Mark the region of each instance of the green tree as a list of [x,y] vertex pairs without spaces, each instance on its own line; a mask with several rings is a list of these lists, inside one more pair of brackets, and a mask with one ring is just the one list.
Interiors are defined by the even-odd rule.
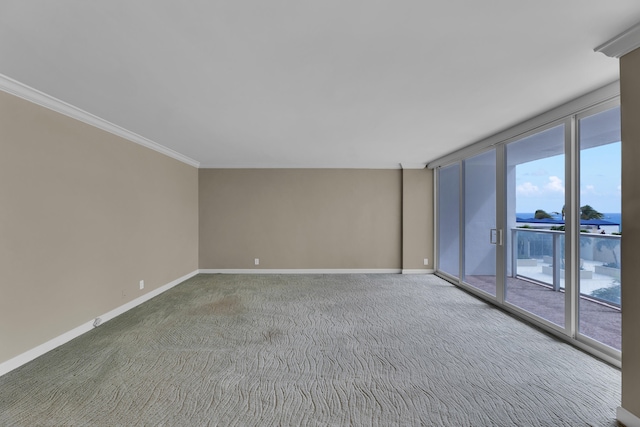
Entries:
[[537,219],[545,219],[552,218],[552,215],[541,209],[539,209],[535,211],[534,218]]
[[[596,210],[588,204],[580,207],[580,217],[582,220],[599,219],[603,219],[604,215]],[[561,213],[563,221],[565,218],[565,206],[563,205]]]
[[583,220],[599,219],[603,219],[604,215],[596,210],[588,204],[583,206],[580,209],[580,218]]

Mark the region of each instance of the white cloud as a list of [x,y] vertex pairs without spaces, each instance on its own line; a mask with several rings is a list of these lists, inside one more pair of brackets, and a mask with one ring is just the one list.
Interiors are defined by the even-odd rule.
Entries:
[[544,187],[545,190],[551,192],[556,192],[563,193],[564,195],[565,190],[562,181],[559,177],[555,176],[549,176],[549,181]]
[[585,184],[584,189],[581,190],[581,194],[585,195],[588,194],[595,194],[595,186],[593,185],[586,185]]
[[526,182],[516,187],[516,194],[519,195],[526,196],[530,196],[535,195],[540,193],[539,187],[530,182]]

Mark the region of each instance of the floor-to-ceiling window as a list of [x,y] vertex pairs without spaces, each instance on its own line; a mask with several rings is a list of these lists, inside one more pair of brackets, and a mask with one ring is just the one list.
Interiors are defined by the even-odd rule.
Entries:
[[464,160],[463,165],[464,240],[464,266],[463,279],[465,283],[492,296],[496,296],[496,245],[501,237],[496,228],[496,155],[495,150],[490,150]]
[[576,215],[580,217],[581,228],[580,241],[578,246],[580,267],[578,286],[580,297],[578,301],[578,330],[579,334],[616,349],[621,350],[621,267],[620,263],[621,217],[621,157],[620,110],[618,106],[612,107],[583,113],[578,119],[579,151],[579,195],[580,207]]
[[438,252],[440,259],[439,267],[440,271],[456,278],[460,277],[460,195],[460,167],[459,162],[451,165],[441,168],[438,174],[438,185],[439,203],[437,204],[438,214],[438,224],[437,229],[439,234],[438,243]]
[[620,241],[621,237],[620,200],[620,114],[617,99],[609,99],[586,108],[583,101],[580,109],[527,129],[518,128],[518,133],[487,145],[479,154],[450,155],[450,161],[437,165],[438,259],[437,271],[446,273],[449,279],[485,298],[529,319],[609,360],[619,360],[621,325]]
[[505,301],[564,329],[565,323],[564,254],[565,249],[562,212],[565,201],[565,124],[560,124],[506,144],[506,166],[505,170],[507,218],[507,235],[506,246],[509,259],[505,285]]

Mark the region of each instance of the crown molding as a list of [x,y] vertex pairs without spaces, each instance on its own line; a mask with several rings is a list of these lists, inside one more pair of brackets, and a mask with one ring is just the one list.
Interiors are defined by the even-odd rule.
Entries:
[[123,128],[65,102],[53,97],[4,75],[0,74],[0,90],[11,94],[46,108],[113,134],[150,149],[197,168],[200,166],[199,162],[137,134]]
[[[324,164],[272,164],[268,165],[235,163],[236,164],[203,163],[200,163],[200,169],[207,169],[279,169],[332,170],[342,170],[346,169],[359,170],[398,170],[403,169],[399,163],[369,164],[364,165],[362,164],[350,163],[334,165]],[[424,169],[426,164],[422,164],[423,165],[415,169]]]
[[604,55],[615,58],[619,58],[640,47],[640,22],[615,37],[594,49],[595,52],[603,53]]
[[426,168],[426,164],[424,163],[400,163],[400,165],[401,169],[405,170],[410,169],[424,169]]

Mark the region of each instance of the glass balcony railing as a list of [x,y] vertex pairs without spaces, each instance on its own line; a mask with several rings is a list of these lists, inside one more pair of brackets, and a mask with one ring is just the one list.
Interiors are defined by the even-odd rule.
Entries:
[[[565,285],[564,281],[565,275],[564,255],[565,237],[563,231],[558,231],[522,228],[516,228],[512,230],[511,241],[511,276],[523,278],[546,286],[555,291],[563,291]],[[620,272],[620,235],[583,233],[580,237],[580,263],[579,288],[581,297],[586,298],[615,307],[620,308],[621,279]]]
[[[505,290],[505,301],[561,327],[565,325],[565,269],[564,260],[565,236],[563,231],[518,228],[512,230],[511,240],[509,273]],[[584,336],[621,351],[621,301],[620,236],[585,233],[581,233],[580,239],[579,256],[580,267],[577,282],[579,294],[577,331]]]

